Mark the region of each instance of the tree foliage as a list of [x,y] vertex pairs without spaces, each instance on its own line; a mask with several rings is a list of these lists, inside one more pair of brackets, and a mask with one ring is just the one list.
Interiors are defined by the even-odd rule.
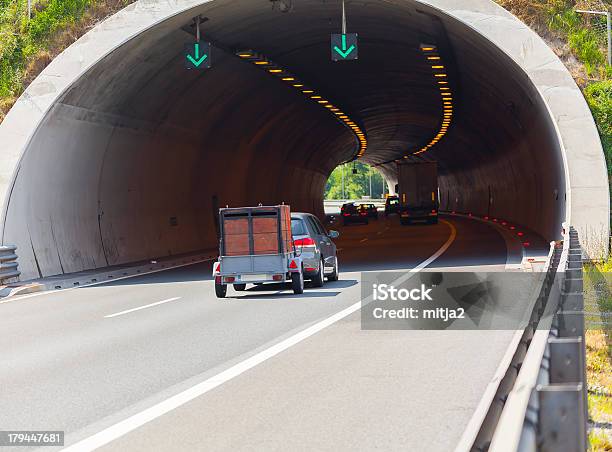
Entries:
[[[365,196],[370,196],[370,174],[372,183],[372,198],[382,198],[387,189],[382,176],[378,171],[367,165],[357,162],[337,167],[332,173],[327,181],[325,193],[325,199],[359,199]],[[342,175],[344,172],[344,197],[343,190]],[[356,170],[355,175],[352,170]]]

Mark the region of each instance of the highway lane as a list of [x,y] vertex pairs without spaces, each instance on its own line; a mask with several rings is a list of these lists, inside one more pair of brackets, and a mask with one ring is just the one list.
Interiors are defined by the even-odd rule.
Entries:
[[[322,289],[310,289],[301,297],[277,287],[253,289],[225,301],[214,298],[209,263],[201,264],[98,286],[10,302],[0,306],[0,346],[4,350],[0,372],[1,403],[0,424],[6,429],[54,429],[67,431],[69,443],[88,436],[227,368],[319,321],[352,305],[359,300],[359,271],[374,269],[408,269],[426,259],[448,239],[450,228],[443,223],[432,227],[402,228],[392,219],[373,221],[369,226],[339,227],[343,235],[338,242],[343,273],[340,281],[326,284]],[[498,233],[490,226],[452,217],[458,236],[447,252],[433,265],[456,267],[460,263],[500,266],[506,261],[506,247]],[[418,335],[411,339],[429,345],[418,355],[407,356],[396,362],[438,363],[438,367],[411,365],[421,377],[432,373],[449,376],[456,370],[450,363],[460,364],[470,360],[475,346],[483,347],[482,338],[466,338],[460,351],[445,335]],[[491,374],[508,340],[507,335],[503,334],[488,342],[475,368],[463,373],[467,384],[465,390],[449,381],[455,399],[465,404],[465,414],[470,411],[484,383]],[[364,338],[372,333],[361,334],[354,327],[355,316],[349,316],[346,320],[314,336],[312,342],[333,333],[334,339],[322,348],[331,352],[353,354],[350,337]],[[243,411],[250,397],[227,397],[223,405],[228,409]],[[230,383],[253,389],[266,380],[249,381],[247,373]],[[123,449],[145,444],[137,431],[119,441],[129,441]],[[410,379],[417,393],[428,387],[427,378]],[[437,415],[421,418],[422,432],[436,424]],[[307,367],[324,378],[331,369],[314,365],[319,359]],[[231,429],[219,431],[220,438],[241,436]],[[430,360],[424,350],[440,350],[440,359]],[[297,355],[299,363],[316,357],[307,351]],[[327,437],[332,445],[339,432],[331,429]],[[294,419],[297,425],[313,417],[297,415]],[[296,387],[288,380],[286,390],[299,395]],[[353,329],[337,334],[348,321]],[[292,354],[292,350],[280,355],[272,363]],[[300,408],[300,397],[294,400],[296,410]],[[173,419],[172,413],[158,420]],[[395,340],[404,341],[408,336],[401,335]],[[427,397],[415,397],[426,404]],[[482,379],[480,387],[472,378]]]

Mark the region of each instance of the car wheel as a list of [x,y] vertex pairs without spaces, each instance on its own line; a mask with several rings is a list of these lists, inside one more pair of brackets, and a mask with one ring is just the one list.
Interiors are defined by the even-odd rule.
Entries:
[[337,257],[335,257],[334,262],[334,270],[332,274],[328,275],[328,281],[338,281],[339,277],[339,270],[338,261]]
[[227,285],[219,284],[215,283],[215,293],[218,299],[219,298],[225,298],[227,293]]
[[304,280],[303,275],[300,271],[300,273],[292,273],[291,276],[292,283],[292,287],[294,294],[302,294],[304,291]]
[[312,280],[314,287],[322,287],[324,284],[324,269],[323,260],[321,260],[319,266],[319,270],[317,274],[313,276],[311,280]]
[[233,286],[234,290],[239,291],[245,291],[246,289],[246,283],[243,283],[239,284],[233,284]]

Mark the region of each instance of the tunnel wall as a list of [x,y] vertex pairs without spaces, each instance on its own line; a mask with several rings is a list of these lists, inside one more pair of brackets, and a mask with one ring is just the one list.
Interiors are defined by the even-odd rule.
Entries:
[[[163,47],[199,10],[202,0],[175,3],[139,1],[101,24],[56,58],[28,88],[0,126],[0,197],[4,199],[0,236],[2,244],[17,244],[24,279],[129,262],[216,246],[213,208],[219,206],[287,201],[296,209],[321,213],[323,186],[333,166],[350,157],[353,147],[352,136],[335,123],[288,92],[278,96],[278,86],[253,72],[249,83],[238,90],[211,90],[212,82],[189,85],[203,92],[173,91],[168,74],[156,72],[156,58],[163,58]],[[527,75],[541,97],[542,109],[549,113],[542,130],[559,142],[562,171],[538,162],[522,187],[517,185],[522,173],[505,185],[536,194],[543,187],[556,187],[546,171],[566,181],[567,209],[555,209],[555,202],[525,206],[508,194],[501,195],[493,189],[494,209],[502,199],[507,204],[500,216],[516,218],[551,240],[561,220],[570,221],[584,233],[608,233],[609,204],[607,178],[600,142],[589,110],[567,70],[540,38],[503,9],[488,0],[432,1],[422,2],[461,21],[505,52]],[[499,183],[498,172],[527,157],[518,142],[515,156],[508,151],[504,160],[442,176],[442,192],[458,184],[471,188],[454,205],[479,212],[488,202],[488,187]],[[263,99],[277,99],[265,109],[272,116],[244,125],[238,112],[252,108],[254,118],[262,112],[254,107]],[[147,89],[169,89],[174,105],[150,103]],[[201,123],[184,105],[204,97],[200,111],[217,121]],[[218,71],[214,77],[229,81],[233,73]],[[152,46],[161,50],[153,57],[142,50]],[[278,141],[289,139],[285,151],[279,151]],[[334,156],[324,151],[330,147],[341,150]],[[108,92],[123,93],[111,100]],[[447,196],[446,205],[453,206],[452,196]],[[210,172],[210,168],[224,168],[223,172]],[[134,72],[129,68],[137,66],[145,69]]]

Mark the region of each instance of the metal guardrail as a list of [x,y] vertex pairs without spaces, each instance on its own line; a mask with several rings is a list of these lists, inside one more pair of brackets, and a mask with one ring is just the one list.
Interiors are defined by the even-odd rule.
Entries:
[[540,294],[535,303],[529,323],[525,329],[504,376],[500,381],[497,392],[472,446],[471,451],[506,452],[529,452],[538,451],[573,452],[584,451],[588,449],[587,428],[588,411],[585,361],[586,357],[584,334],[585,330],[582,270],[582,252],[576,230],[565,225],[563,245],[552,242]]
[[13,279],[16,279],[20,274],[18,267],[16,250],[16,246],[0,246],[0,283],[8,282]]

